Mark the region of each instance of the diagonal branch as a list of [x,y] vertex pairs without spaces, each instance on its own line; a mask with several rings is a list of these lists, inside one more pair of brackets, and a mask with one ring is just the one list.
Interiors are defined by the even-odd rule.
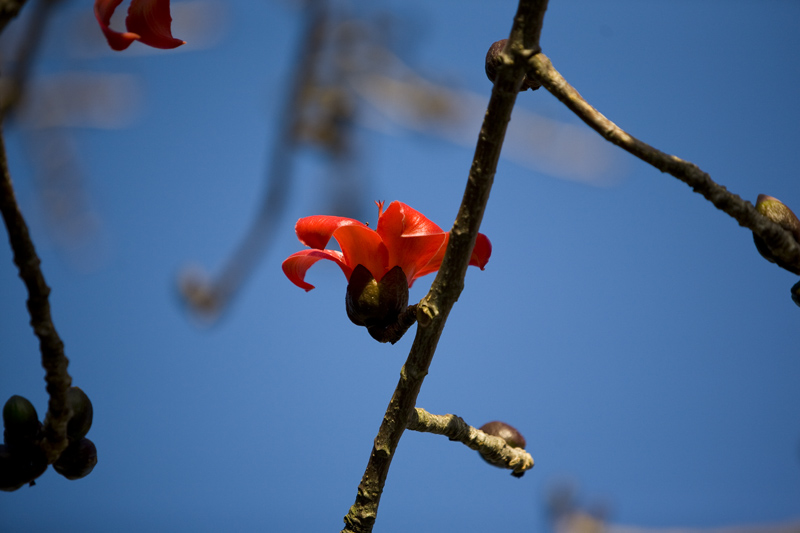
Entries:
[[494,86],[477,144],[465,191],[442,264],[429,292],[421,301],[417,312],[418,326],[416,336],[392,398],[383,419],[353,506],[344,518],[345,526],[344,532],[371,532],[374,525],[381,495],[396,448],[412,414],[423,381],[427,373],[447,318],[463,287],[467,266],[487,204],[506,130],[515,101],[527,69],[527,62],[533,50],[538,50],[538,40],[547,0],[520,0],[503,62],[498,67]]
[[606,139],[660,170],[678,178],[707,199],[716,207],[733,217],[742,226],[750,229],[756,235],[766,242],[775,256],[787,264],[800,266],[800,246],[788,231],[760,214],[752,204],[713,181],[708,174],[699,169],[696,165],[660,151],[628,134],[590,105],[556,70],[545,54],[539,53],[530,58],[531,74],[535,76],[547,90],[555,96],[592,128]]
[[64,347],[52,321],[48,297],[50,292],[40,268],[40,261],[29,233],[27,225],[17,204],[10,176],[2,134],[0,131],[0,210],[8,232],[15,263],[28,292],[27,306],[31,317],[30,323],[39,341],[43,367],[46,372],[45,379],[49,399],[48,410],[44,423],[44,440],[42,444],[49,463],[55,462],[67,445],[66,429],[71,412],[67,404],[67,391],[71,384],[71,378],[67,371],[68,360],[64,353]]

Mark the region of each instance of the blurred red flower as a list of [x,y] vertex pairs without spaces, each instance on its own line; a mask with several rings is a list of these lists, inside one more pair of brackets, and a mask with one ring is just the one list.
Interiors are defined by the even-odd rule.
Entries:
[[[395,200],[383,211],[384,202],[377,202],[379,213],[377,229],[373,230],[360,221],[348,218],[331,216],[312,216],[299,219],[295,228],[299,240],[311,248],[292,254],[282,263],[283,271],[294,284],[308,291],[315,287],[304,280],[306,272],[313,264],[322,259],[331,260],[339,266],[349,281],[354,268],[360,264],[367,268],[376,280],[380,281],[387,272],[396,266],[400,266],[405,274],[410,288],[415,279],[438,270],[441,264],[450,235],[415,209]],[[483,269],[491,254],[491,243],[485,235],[479,233],[469,264]],[[332,237],[337,241],[341,251],[324,249]]]
[[184,41],[173,38],[171,32],[170,0],[132,0],[130,6],[126,20],[127,32],[119,32],[112,30],[109,26],[112,15],[123,0],[95,0],[94,11],[99,24],[111,48],[118,51],[125,50],[135,39],[154,48],[169,49],[184,45]]

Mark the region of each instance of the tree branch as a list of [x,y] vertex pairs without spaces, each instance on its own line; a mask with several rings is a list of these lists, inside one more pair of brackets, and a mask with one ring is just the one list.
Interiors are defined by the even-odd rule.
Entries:
[[48,410],[44,423],[44,440],[42,444],[49,463],[55,462],[67,446],[66,428],[71,412],[67,404],[67,391],[71,385],[71,378],[67,371],[68,360],[64,353],[64,347],[52,321],[48,297],[50,292],[39,266],[40,262],[26,224],[17,204],[8,167],[4,141],[0,129],[0,210],[8,232],[15,263],[28,292],[27,306],[31,317],[30,323],[39,341],[43,367],[45,371],[46,390],[49,396]]
[[371,532],[374,525],[383,488],[395,450],[413,412],[422,383],[427,373],[448,315],[462,290],[467,267],[489,196],[506,130],[516,98],[526,72],[528,59],[538,47],[541,24],[547,4],[547,0],[520,0],[505,53],[505,60],[499,65],[491,97],[480,133],[462,202],[450,236],[443,262],[429,292],[421,301],[417,313],[418,326],[415,339],[396,388],[379,429],[366,470],[359,485],[355,503],[344,518],[345,526],[344,532]]
[[295,48],[297,56],[293,62],[294,70],[281,110],[269,163],[266,172],[266,185],[256,217],[244,236],[215,279],[209,280],[201,273],[188,270],[182,274],[179,284],[181,294],[190,308],[211,321],[216,320],[227,307],[249,277],[273,241],[288,200],[291,182],[292,165],[298,144],[298,130],[308,95],[315,82],[330,16],[326,0],[307,0],[304,4],[304,27],[299,37],[299,45]]
[[422,432],[428,432],[446,436],[453,441],[458,441],[485,456],[491,457],[491,464],[498,465],[503,464],[505,468],[512,470],[514,475],[521,477],[523,473],[534,467],[534,460],[528,452],[521,448],[515,448],[508,445],[503,438],[491,435],[469,425],[460,417],[451,414],[443,415],[434,415],[418,407],[412,412],[406,429]]
[[699,169],[696,165],[660,151],[628,134],[590,105],[556,70],[548,58],[543,54],[539,53],[530,58],[530,75],[538,79],[543,86],[577,115],[587,124],[606,139],[660,170],[678,178],[707,199],[716,207],[733,217],[742,226],[748,228],[765,241],[775,256],[787,264],[800,267],[800,246],[789,232],[759,213],[752,204],[713,181],[708,174]]
[[[0,104],[0,116],[5,117],[9,115],[22,99],[26,91],[34,61],[40,49],[46,29],[54,8],[62,0],[41,0],[34,4],[25,29],[22,40],[14,57],[10,75],[7,79],[7,88]],[[5,12],[0,4],[0,31],[10,19],[11,14],[16,15],[14,9],[19,10],[24,2],[10,2],[6,1]]]
[[23,6],[26,0],[0,0],[0,33],[4,30],[6,26],[12,19],[16,17]]

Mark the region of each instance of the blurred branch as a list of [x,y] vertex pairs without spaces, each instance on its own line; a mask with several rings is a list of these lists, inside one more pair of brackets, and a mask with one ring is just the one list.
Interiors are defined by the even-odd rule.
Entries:
[[45,438],[43,445],[49,463],[53,463],[67,446],[66,427],[71,414],[67,402],[67,391],[71,384],[71,378],[67,371],[68,360],[64,353],[64,347],[52,321],[48,297],[50,292],[40,268],[40,261],[29,233],[27,225],[17,204],[10,176],[2,134],[0,132],[0,209],[8,232],[15,263],[28,292],[27,306],[31,317],[30,324],[39,340],[43,366],[46,372],[45,378],[47,391],[49,396],[48,411],[44,422],[44,432]]
[[560,483],[550,489],[545,507],[552,530],[556,533],[800,533],[800,520],[788,521],[781,523],[743,524],[718,527],[649,527],[634,525],[615,524],[608,521],[609,510],[607,504],[597,502],[589,506],[582,504],[577,500],[574,487],[567,484]]
[[[794,521],[783,523],[769,523],[749,525],[736,525],[723,527],[701,528],[680,527],[674,528],[653,528],[633,526],[627,526],[612,524],[605,524],[601,531],[604,533],[800,533],[800,522]],[[562,533],[578,533],[574,530],[567,530]]]
[[548,58],[540,53],[533,56],[530,60],[531,71],[544,87],[576,114],[587,124],[606,139],[660,170],[678,178],[704,197],[716,207],[733,217],[742,226],[750,229],[756,235],[765,241],[775,256],[787,264],[800,266],[800,244],[796,242],[790,233],[758,212],[751,203],[730,192],[724,187],[714,182],[709,175],[690,162],[660,151],[628,134],[590,105],[556,70]]
[[52,9],[57,5],[60,0],[39,0],[35,4],[27,26],[23,33],[23,38],[15,57],[9,78],[8,88],[0,105],[0,116],[5,117],[19,102],[23,97],[29,79],[31,67],[40,47]]
[[2,32],[10,21],[17,16],[26,1],[27,0],[0,0],[0,32]]
[[505,54],[507,59],[499,68],[477,144],[465,191],[442,264],[429,292],[420,302],[417,315],[419,325],[409,356],[401,371],[400,379],[384,416],[353,506],[345,517],[345,532],[370,532],[374,526],[381,495],[396,447],[412,415],[422,383],[427,373],[448,315],[462,291],[467,267],[488,200],[506,130],[516,98],[527,69],[527,61],[534,50],[539,50],[538,40],[547,0],[520,0]]
[[210,281],[190,272],[184,273],[180,282],[182,295],[194,310],[213,320],[225,308],[255,267],[271,243],[287,202],[289,189],[292,159],[298,144],[298,130],[304,101],[312,87],[319,54],[323,44],[327,14],[324,0],[308,0],[304,9],[306,25],[300,36],[292,82],[288,86],[286,101],[281,107],[281,115],[276,129],[277,133],[266,175],[267,184],[258,213],[244,238],[229,259],[216,279]]
[[615,524],[608,523],[602,518],[580,510],[574,510],[558,519],[554,525],[554,533],[800,533],[800,522],[772,523],[703,528],[681,527],[658,528]]
[[462,418],[452,414],[442,415],[434,415],[418,407],[411,413],[406,429],[422,432],[427,432],[446,436],[451,440],[460,442],[484,455],[489,455],[494,459],[491,464],[503,463],[509,469],[519,476],[534,466],[534,461],[531,455],[523,449],[511,447],[500,437],[490,435],[467,424]]

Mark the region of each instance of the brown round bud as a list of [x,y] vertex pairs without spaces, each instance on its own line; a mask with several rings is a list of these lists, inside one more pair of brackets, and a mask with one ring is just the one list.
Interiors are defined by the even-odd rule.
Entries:
[[507,42],[507,39],[503,39],[493,43],[490,47],[486,55],[485,62],[485,71],[487,76],[490,81],[494,82],[496,78],[498,67],[502,62],[502,52]]
[[64,451],[59,458],[53,465],[54,469],[60,474],[70,480],[75,480],[80,479],[90,474],[97,463],[97,451],[93,442],[86,438],[84,438],[78,442],[71,443]]
[[[790,208],[777,199],[760,193],[755,206],[759,213],[773,221],[792,234],[796,242],[800,243],[800,221]],[[772,251],[764,240],[754,234],[753,236],[755,245],[760,254],[769,261],[777,264],[781,267],[796,274],[800,274],[800,265],[788,264],[773,255]]]
[[483,425],[480,430],[488,434],[502,438],[510,447],[517,448],[525,448],[526,442],[524,438],[518,430],[506,423],[498,421],[493,421]]
[[72,387],[68,390],[67,397],[67,402],[72,411],[72,416],[68,422],[67,431],[68,438],[72,442],[77,442],[86,436],[91,427],[93,419],[93,407],[91,402],[87,395],[78,387]]
[[[502,54],[506,46],[508,39],[502,39],[492,44],[487,52],[485,60],[485,71],[488,79],[494,83],[496,81],[497,73],[504,60]],[[535,90],[541,86],[538,82],[527,76],[524,76],[519,92],[524,91],[528,89]]]
[[[483,425],[480,430],[490,435],[502,438],[509,447],[516,448],[524,448],[526,444],[524,437],[513,427],[503,422],[497,421],[493,421]],[[479,455],[488,463],[494,466],[502,468],[507,468],[506,464],[493,454],[485,454],[479,451]],[[520,479],[524,475],[524,471],[518,472],[514,471],[511,475]]]

